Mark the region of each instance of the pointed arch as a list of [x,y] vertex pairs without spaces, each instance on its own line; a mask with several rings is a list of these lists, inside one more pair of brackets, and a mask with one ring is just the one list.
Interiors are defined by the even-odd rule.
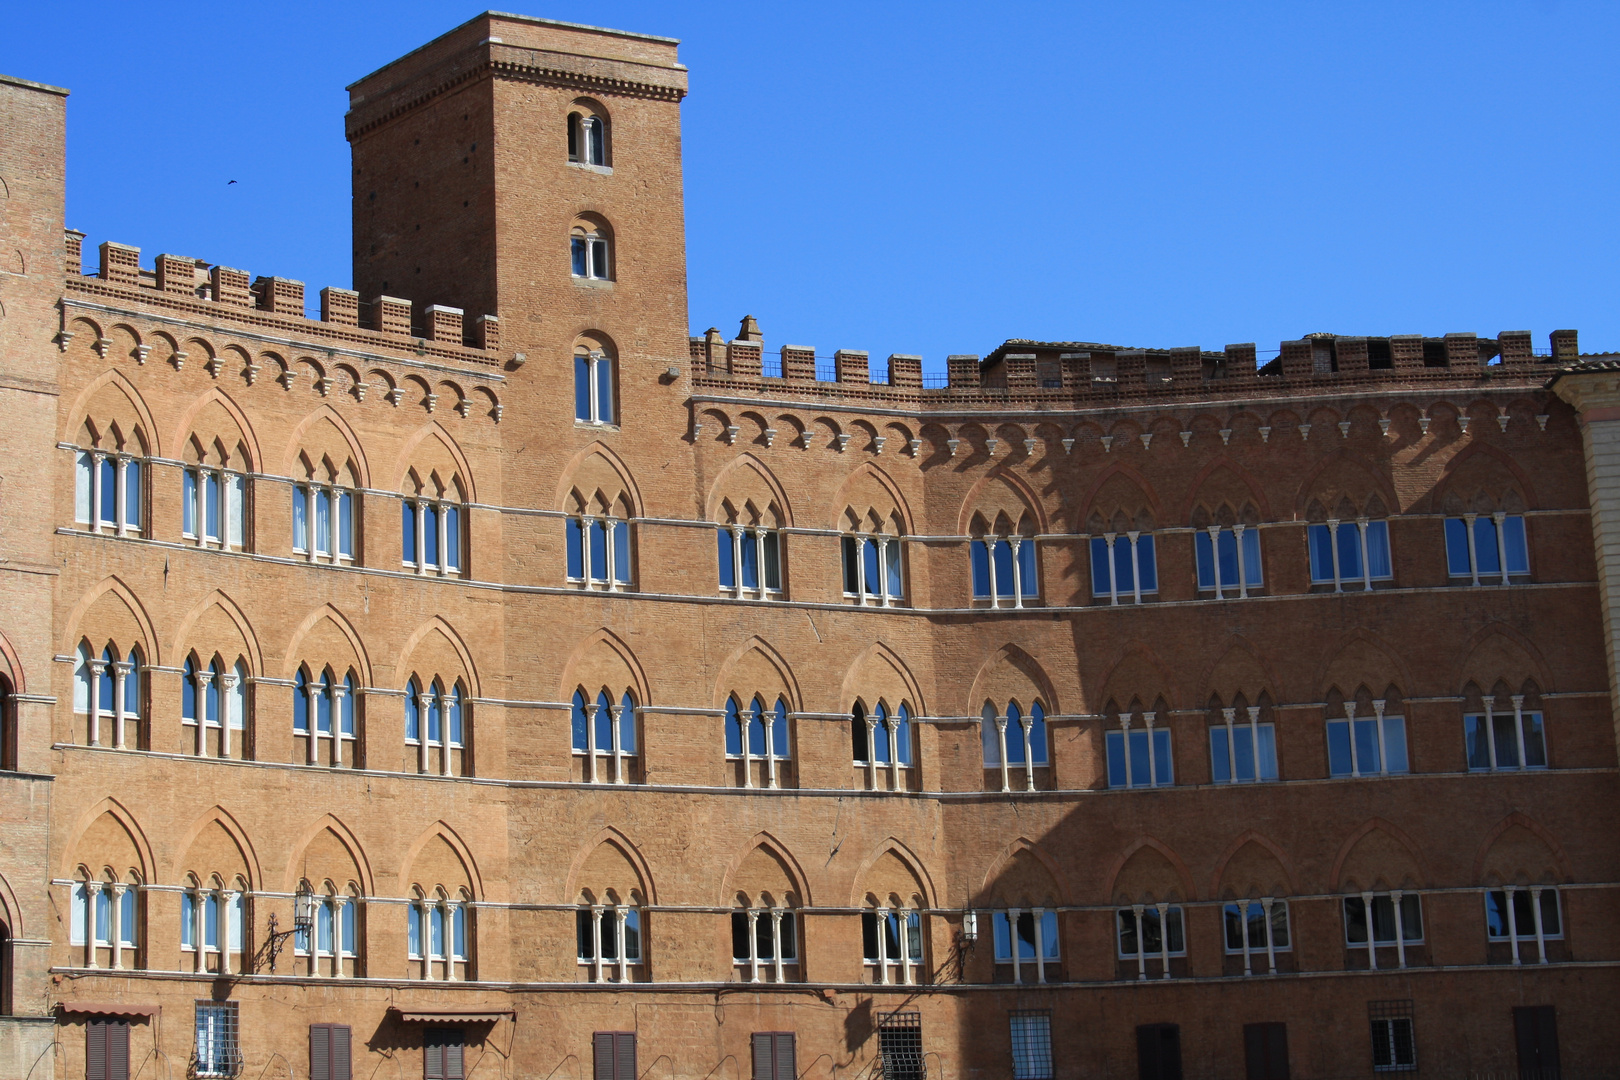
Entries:
[[444,636],[458,656],[469,681],[471,694],[475,697],[482,696],[480,678],[470,650],[462,637],[442,615],[435,615],[415,629],[401,649],[394,667],[395,681],[402,680],[410,671],[409,663],[417,646],[432,633],[436,631]]
[[0,873],[0,916],[9,932],[12,939],[28,938],[34,936],[24,928],[24,912],[11,885],[3,873]]
[[957,529],[958,535],[967,535],[970,531],[970,523],[984,492],[992,481],[998,481],[1007,485],[1024,505],[1026,510],[1034,520],[1037,533],[1048,532],[1048,522],[1041,500],[1030,486],[1013,470],[995,466],[974,483],[962,500]]
[[1274,857],[1285,874],[1290,895],[1298,893],[1298,874],[1293,862],[1276,842],[1255,830],[1249,829],[1238,835],[1217,859],[1210,881],[1209,896],[1218,898],[1220,894],[1220,884],[1231,861],[1247,844],[1254,843]]
[[740,454],[719,471],[711,485],[705,508],[706,520],[715,521],[720,520],[717,516],[719,503],[725,496],[727,483],[732,474],[740,470],[752,471],[770,491],[782,515],[781,527],[792,527],[794,523],[792,508],[783,488],[768,466],[751,453],[745,452]]
[[363,847],[348,826],[332,814],[325,814],[304,830],[293,843],[282,890],[290,893],[296,890],[297,884],[304,876],[300,868],[302,857],[309,846],[325,831],[331,831],[350,856],[361,879],[359,884],[363,894],[367,896],[375,895],[373,875]]
[[974,894],[977,899],[987,897],[999,877],[1020,853],[1028,853],[1046,870],[1058,892],[1058,898],[1063,905],[1073,904],[1073,892],[1067,875],[1055,859],[1038,844],[1024,836],[1018,836],[1003,847],[991,863]]
[[648,865],[638,846],[623,832],[611,826],[607,826],[600,829],[577,850],[564,879],[564,891],[558,902],[566,904],[572,903],[581,890],[580,874],[593,854],[604,844],[610,845],[619,851],[634,868],[645,890],[646,903],[653,906],[658,903],[656,883]]
[[[999,667],[1012,668],[1032,683],[1041,699],[1048,717],[1061,712],[1054,686],[1042,667],[1033,657],[1017,645],[1009,643],[1000,647],[982,662],[972,682],[962,715],[978,716],[985,700],[1019,699],[1020,695],[1001,692],[1005,688],[994,685]],[[1022,701],[1025,708],[1030,702]]]
[[927,715],[927,709],[919,684],[907,665],[892,648],[882,641],[876,641],[860,653],[849,666],[840,689],[839,706],[844,712],[852,707],[855,700],[860,697],[858,684],[862,681],[862,674],[868,661],[878,661],[886,663],[892,668],[905,687],[905,694],[915,715]]
[[455,462],[460,475],[466,485],[465,502],[477,502],[475,482],[470,465],[454,437],[437,420],[430,420],[405,440],[393,469],[391,491],[401,490],[406,473],[411,467],[414,454],[422,442],[429,438],[437,439]]
[[157,428],[151,412],[140,392],[122,372],[116,369],[108,369],[91,381],[80,393],[67,413],[67,422],[62,435],[63,441],[71,441],[86,418],[89,406],[98,391],[111,384],[126,398],[137,415],[149,441],[147,451],[151,457],[164,457]]
[[1436,512],[1440,510],[1442,500],[1459,472],[1477,456],[1485,456],[1505,469],[1519,486],[1529,509],[1536,509],[1540,505],[1528,473],[1508,454],[1488,441],[1474,440],[1446,463],[1439,478],[1433,486],[1430,497],[1430,510]]
[[1351,833],[1341,846],[1335,858],[1330,874],[1328,887],[1330,892],[1338,892],[1341,887],[1341,877],[1344,865],[1358,843],[1366,836],[1376,831],[1381,832],[1403,848],[1417,867],[1423,884],[1431,880],[1428,868],[1415,842],[1401,829],[1382,817],[1372,817]]
[[209,403],[217,402],[236,422],[249,458],[248,466],[251,471],[258,472],[263,470],[263,460],[256,434],[246,414],[236,402],[219,387],[214,386],[198,397],[183,413],[176,427],[172,445],[182,448],[198,416]]
[[1473,881],[1482,882],[1485,863],[1493,846],[1500,837],[1514,827],[1521,827],[1533,834],[1545,844],[1553,856],[1562,880],[1567,882],[1575,879],[1568,853],[1551,832],[1532,818],[1520,811],[1513,811],[1503,818],[1482,840],[1477,850],[1473,866]]
[[58,651],[63,654],[74,654],[83,635],[81,628],[83,617],[100,597],[110,592],[116,595],[130,612],[142,636],[141,645],[150,665],[157,666],[162,663],[156,634],[150,617],[131,589],[117,575],[109,575],[86,592],[70,611],[65,621],[66,632]]
[[1110,902],[1115,895],[1120,876],[1133,856],[1145,849],[1150,849],[1164,857],[1178,876],[1184,893],[1185,901],[1192,902],[1198,899],[1193,877],[1184,860],[1172,849],[1154,837],[1149,836],[1139,838],[1133,842],[1117,857],[1104,877],[1106,884],[1104,895]]
[[143,881],[150,883],[156,881],[154,876],[156,865],[149,840],[132,813],[115,798],[106,797],[83,811],[68,835],[68,841],[63,849],[64,859],[60,869],[60,876],[66,878],[74,877],[74,869],[78,864],[77,856],[81,841],[90,828],[104,815],[112,817],[130,838],[141,863],[139,868]]
[[293,465],[299,454],[308,431],[322,419],[330,421],[349,447],[357,471],[360,486],[367,488],[372,487],[368,463],[358,437],[351,427],[331,405],[323,404],[308,415],[295,427],[283,459],[281,468],[284,475],[298,475]]
[[577,672],[597,646],[605,647],[625,665],[632,677],[632,686],[638,705],[645,706],[652,703],[650,683],[643,667],[628,643],[610,629],[603,627],[586,636],[573,650],[563,664],[561,681],[559,685],[560,699],[566,700],[583,681]]
[[862,478],[869,478],[878,484],[891,498],[900,517],[906,536],[915,534],[914,520],[905,497],[899,487],[886,471],[874,462],[866,461],[857,466],[840,484],[828,506],[824,521],[826,527],[837,529],[842,527],[841,515],[848,501],[851,488]]
[[718,896],[718,906],[728,908],[733,907],[732,898],[736,890],[733,884],[737,875],[747,858],[757,850],[763,849],[777,859],[783,865],[800,897],[802,907],[814,906],[807,878],[802,867],[785,845],[767,831],[760,831],[750,838],[737,852],[729,863],[721,878],[721,886]]
[[1188,494],[1181,508],[1180,521],[1185,522],[1190,521],[1205,484],[1218,470],[1224,467],[1230,471],[1247,490],[1262,521],[1272,520],[1270,506],[1262,485],[1258,483],[1252,474],[1228,454],[1219,454],[1205,465],[1192,479],[1188,486]]
[[0,630],[0,663],[4,668],[3,674],[10,679],[13,693],[19,694],[27,693],[27,684],[26,671],[15,647],[3,630]]
[[218,589],[214,589],[205,596],[183,617],[176,632],[174,643],[174,655],[184,657],[187,651],[188,639],[194,626],[212,606],[218,606],[235,625],[242,635],[247,648],[251,674],[263,674],[264,670],[261,648],[251,624],[240,607],[229,595]]
[[193,844],[206,828],[217,823],[233,840],[242,856],[248,872],[248,890],[254,891],[262,888],[264,881],[257,854],[245,830],[235,818],[221,806],[216,804],[196,819],[175,845],[175,857],[168,876],[169,881],[179,881]]
[[1364,455],[1348,447],[1341,447],[1328,453],[1307,470],[1296,490],[1294,511],[1296,520],[1304,520],[1309,503],[1315,492],[1319,480],[1332,469],[1349,466],[1359,469],[1366,477],[1370,486],[1383,500],[1391,515],[1398,513],[1402,505],[1387,470],[1380,470]]
[[611,448],[598,439],[588,444],[572,456],[562,468],[553,508],[565,511],[569,509],[569,495],[574,486],[577,475],[591,457],[599,457],[619,478],[631,502],[633,515],[640,518],[644,513],[643,501],[638,487],[628,466]]
[[876,843],[854,874],[851,893],[850,906],[860,907],[865,883],[872,868],[886,854],[894,854],[914,875],[922,887],[924,904],[930,908],[938,907],[938,894],[932,879],[920,857],[900,839],[891,835]]
[[324,619],[330,619],[353,648],[363,686],[374,686],[370,661],[360,636],[346,616],[328,602],[315,609],[299,624],[290,637],[288,646],[284,654],[282,678],[292,678],[298,669],[300,648],[305,637]]
[[[1393,675],[1376,677],[1376,686],[1384,686],[1393,681],[1407,696],[1419,692],[1401,651],[1393,648],[1378,635],[1362,626],[1346,631],[1330,648],[1323,650],[1323,658],[1313,676],[1312,688],[1323,692],[1334,683],[1334,669],[1358,644],[1381,654]],[[1375,685],[1373,681],[1353,678],[1348,687],[1340,687],[1347,694],[1353,694],[1357,685],[1366,680],[1370,687]]]
[[[1274,665],[1269,662],[1245,635],[1233,634],[1227,647],[1202,673],[1194,691],[1194,702],[1200,705],[1207,701],[1208,693],[1217,693],[1225,697],[1239,690],[1246,690],[1252,699],[1261,689],[1270,689],[1274,696],[1284,695],[1284,688]],[[1252,687],[1240,682],[1232,685],[1216,685],[1219,679],[1228,677],[1228,673],[1244,666],[1246,661],[1258,674],[1260,684]]]
[[1501,638],[1511,649],[1521,653],[1543,694],[1556,691],[1552,670],[1540,648],[1529,638],[1518,630],[1505,622],[1493,620],[1475,632],[1460,648],[1450,684],[1453,693],[1473,678],[1483,686],[1491,685],[1496,678],[1512,672],[1486,671],[1476,666],[1476,657],[1487,651],[1487,645],[1495,638]]
[[[1162,693],[1172,709],[1180,708],[1180,690],[1170,668],[1147,643],[1139,641],[1131,641],[1121,644],[1115,660],[1096,684],[1098,689],[1094,697],[1088,695],[1087,709],[1096,713],[1112,696],[1122,696],[1127,703],[1133,695],[1145,695],[1150,704],[1154,696]],[[1152,674],[1146,679],[1130,671],[1133,667],[1139,671],[1144,668]]]
[[1116,460],[1105,466],[1077,504],[1079,511],[1075,522],[1083,529],[1098,497],[1108,483],[1118,476],[1136,485],[1143,494],[1156,522],[1165,522],[1162,506],[1154,487],[1140,471],[1123,461]]
[[[719,667],[714,690],[713,707],[720,709],[733,689],[733,671],[751,654],[756,653],[777,673],[782,683],[790,712],[802,710],[802,696],[790,665],[778,651],[763,639],[756,635],[743,642]],[[743,687],[750,693],[761,688],[755,686]]]
[[435,839],[441,839],[450,847],[460,861],[472,888],[474,901],[485,899],[485,894],[480,871],[469,847],[456,831],[441,819],[435,821],[420,834],[407,850],[401,862],[397,895],[404,896],[408,894],[416,861],[425,847]]

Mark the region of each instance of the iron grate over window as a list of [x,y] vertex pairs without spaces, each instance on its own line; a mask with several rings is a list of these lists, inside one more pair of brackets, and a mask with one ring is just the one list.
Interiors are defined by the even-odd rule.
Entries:
[[195,1002],[195,1035],[192,1075],[196,1077],[222,1078],[238,1076],[241,1072],[242,1060],[238,1036],[238,1003],[201,1000]]
[[1050,1010],[1014,1010],[1009,1013],[1014,1080],[1053,1080],[1053,1069],[1050,1020]]
[[925,1080],[926,1072],[922,1044],[920,1011],[896,1012],[881,1014],[878,1025],[880,1060],[883,1080]]
[[1408,1000],[1369,1001],[1369,1010],[1374,1072],[1402,1072],[1415,1071],[1417,1067],[1413,1018],[1413,1002]]

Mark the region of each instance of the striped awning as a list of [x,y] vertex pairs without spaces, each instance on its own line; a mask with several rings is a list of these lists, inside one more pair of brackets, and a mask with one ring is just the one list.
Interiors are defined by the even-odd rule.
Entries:
[[151,1017],[160,1013],[162,1006],[154,1004],[136,1004],[118,1001],[71,1001],[59,1003],[59,1007],[63,1013],[71,1014],[140,1017]]
[[515,1015],[514,1010],[486,1009],[453,1010],[415,1010],[411,1011],[395,1008],[400,1021],[408,1023],[490,1023]]

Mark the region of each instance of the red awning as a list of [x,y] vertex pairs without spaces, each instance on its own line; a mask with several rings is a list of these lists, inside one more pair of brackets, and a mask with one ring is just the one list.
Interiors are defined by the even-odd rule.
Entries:
[[505,1009],[410,1011],[395,1008],[400,1020],[407,1023],[470,1023],[493,1022],[516,1015],[514,1010]]
[[154,1016],[160,1013],[161,1006],[154,1004],[134,1004],[117,1001],[73,1001],[60,1003],[61,1012],[71,1014],[146,1017]]

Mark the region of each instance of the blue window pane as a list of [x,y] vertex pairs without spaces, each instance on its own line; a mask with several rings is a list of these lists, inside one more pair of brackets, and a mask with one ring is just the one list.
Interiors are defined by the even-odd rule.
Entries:
[[1379,772],[1379,760],[1378,730],[1375,718],[1357,718],[1354,723],[1355,749],[1359,771],[1363,774]]
[[301,670],[296,676],[293,694],[293,725],[295,732],[307,733],[309,729],[307,683],[307,678]]
[[124,710],[127,716],[139,716],[140,684],[142,678],[140,653],[133,648],[128,655],[130,670],[124,681]]
[[1236,586],[1239,582],[1237,556],[1237,541],[1235,531],[1224,529],[1219,532],[1217,543],[1220,579],[1223,586]]
[[318,930],[317,946],[319,951],[330,953],[333,945],[333,933],[334,927],[331,908],[326,903],[321,903],[317,910],[318,914],[317,922]]
[[402,540],[402,561],[407,564],[415,565],[417,559],[415,513],[413,505],[409,502],[402,502],[401,536]]
[[292,533],[293,549],[301,552],[306,550],[307,536],[307,505],[308,501],[307,490],[302,487],[294,487],[293,492],[292,517]]
[[988,551],[984,541],[977,540],[970,542],[970,562],[973,597],[990,597],[990,579]]
[[448,737],[451,745],[462,745],[464,741],[462,696],[459,687],[453,687],[447,699]]
[[896,757],[901,765],[908,766],[913,764],[911,732],[911,720],[909,711],[903,703],[898,710],[898,724],[896,732]]
[[618,519],[613,526],[614,570],[615,579],[621,583],[627,584],[631,581],[630,562],[629,522]]
[[1359,526],[1351,522],[1341,522],[1337,529],[1337,542],[1339,550],[1339,566],[1341,579],[1346,581],[1363,578],[1361,552],[1361,538]]
[[596,519],[590,525],[590,578],[594,581],[607,581],[607,557],[608,525],[606,519]]
[[595,364],[597,408],[597,418],[600,422],[610,424],[615,422],[612,392],[613,388],[612,369],[608,361],[604,359]]
[[449,568],[459,570],[461,565],[460,518],[458,507],[446,506],[443,509],[446,525],[446,549],[445,558],[446,564]]
[[1212,774],[1213,781],[1217,783],[1230,782],[1232,775],[1227,728],[1220,726],[1213,726],[1209,728],[1210,735]]
[[732,698],[727,700],[725,719],[725,734],[726,754],[739,757],[743,751],[743,722],[736,700]]
[[[1054,960],[1058,958],[1058,936],[1057,913],[1049,910],[1042,913],[1041,932],[1043,959]],[[918,941],[914,935],[913,942]]]
[[864,552],[863,563],[865,588],[868,594],[878,595],[881,590],[879,559],[879,549],[877,543],[869,540],[864,546]]
[[997,540],[993,550],[996,596],[1013,596],[1013,563],[1011,545],[1007,540]]
[[582,277],[586,275],[587,267],[586,241],[584,237],[571,237],[571,258],[573,275]]
[[736,588],[735,550],[733,534],[724,527],[716,530],[719,574],[720,585],[724,588]]
[[760,699],[754,698],[751,704],[748,717],[747,742],[749,754],[760,757],[765,751],[765,723],[766,711]]
[[1485,721],[1485,717],[1481,714],[1464,716],[1467,765],[1470,770],[1488,770],[1491,766],[1489,735]]
[[1007,758],[1008,764],[1021,765],[1025,763],[1024,744],[1024,735],[1021,711],[1015,703],[1009,703],[1007,711],[1008,720],[1006,730]]
[[1155,782],[1160,785],[1168,785],[1173,783],[1173,764],[1170,733],[1168,729],[1156,728],[1153,731],[1153,745],[1155,756],[1154,766]]
[[1233,751],[1235,758],[1237,780],[1245,782],[1253,781],[1255,777],[1255,760],[1252,733],[1247,725],[1233,727]]
[[1145,594],[1157,592],[1156,561],[1154,541],[1151,534],[1144,534],[1138,537],[1136,546],[1137,564],[1141,580],[1141,591]]
[[1194,534],[1195,548],[1195,557],[1198,585],[1198,589],[1215,589],[1215,566],[1212,541],[1207,531],[1201,531]]
[[423,561],[429,566],[437,566],[439,562],[439,533],[438,508],[430,504],[423,507],[424,528],[423,539]]
[[331,514],[330,495],[324,491],[316,491],[313,495],[314,507],[315,529],[314,549],[317,554],[328,554],[330,546]]
[[581,519],[569,518],[566,522],[565,530],[566,536],[566,573],[570,579],[582,579],[584,574],[583,523]]
[[183,474],[183,533],[188,536],[194,536],[196,532],[196,497],[197,481],[195,472],[188,469]]
[[627,691],[621,701],[620,732],[621,747],[626,754],[636,754],[636,734],[634,701]]
[[1334,579],[1330,528],[1325,524],[1312,524],[1309,528],[1309,548],[1311,579],[1313,583],[1331,583]]
[[1025,540],[1019,547],[1018,559],[1022,594],[1027,597],[1038,595],[1038,581],[1036,565],[1036,543],[1032,540]]
[[[128,888],[123,893],[120,899],[120,944],[131,947],[136,945],[136,889]],[[235,925],[240,928],[242,920],[238,919]],[[240,949],[240,938],[237,943]]]
[[218,539],[220,535],[220,486],[218,474],[210,473],[204,477],[204,491],[206,535],[209,539]]
[[220,723],[221,713],[220,706],[221,702],[222,674],[217,668],[210,668],[209,673],[211,677],[206,688],[206,722],[211,725],[216,725]]
[[329,734],[332,730],[331,698],[324,685],[317,688],[316,699],[316,731],[321,734]]
[[572,700],[571,723],[571,747],[577,751],[585,751],[588,746],[588,716],[583,695],[576,691]]
[[117,508],[116,465],[112,458],[104,458],[100,468],[102,485],[100,515],[102,522],[115,525]]
[[1148,730],[1144,729],[1131,729],[1128,733],[1130,760],[1130,786],[1148,786],[1151,778],[1150,763],[1148,758],[1149,748]]
[[1260,545],[1260,535],[1258,529],[1250,527],[1243,532],[1244,577],[1248,586],[1260,586],[1263,582],[1263,572]]
[[1004,911],[994,912],[992,920],[994,941],[995,957],[998,961],[1010,961],[1012,957],[1009,918],[1009,913]]
[[125,516],[127,525],[132,528],[139,528],[141,524],[141,511],[142,497],[141,492],[142,474],[140,461],[130,460],[125,466],[126,489],[125,494]]
[[744,588],[755,589],[759,588],[759,555],[756,535],[753,530],[744,530],[741,543],[742,583]]
[[442,739],[442,707],[439,689],[436,684],[430,691],[427,712],[427,735],[429,743],[440,743]]
[[[195,895],[188,891],[181,894],[181,943],[183,948],[191,948],[195,946],[194,928],[195,924]],[[75,889],[75,910],[81,905],[78,895],[82,886]]]
[[[590,365],[589,358],[582,354],[575,354],[575,390],[576,420],[591,420],[591,409],[592,389],[590,383]],[[576,241],[575,253],[576,261],[575,274],[583,274],[582,256],[584,251],[582,242]]]
[[1449,576],[1467,577],[1471,575],[1466,522],[1460,518],[1447,518],[1445,522],[1445,537]]
[[1347,720],[1331,721],[1327,724],[1327,735],[1330,775],[1336,777],[1352,775],[1352,759],[1349,724]]
[[207,948],[214,949],[218,947],[219,941],[219,907],[217,895],[210,892],[206,897],[204,903],[204,941]]
[[114,664],[118,658],[110,649],[104,651],[102,657],[105,667],[99,680],[98,701],[99,708],[104,716],[110,716],[114,713],[115,703],[116,676]]
[[1510,574],[1529,572],[1527,546],[1524,517],[1520,516],[1510,516],[1505,518],[1502,526],[1506,567]]
[[1000,739],[993,708],[987,704],[981,720],[981,733],[984,763],[987,768],[1001,765],[1000,748]]
[[1392,565],[1389,542],[1388,522],[1381,520],[1368,522],[1365,529],[1369,574],[1373,580],[1388,580],[1392,578]]
[[1274,780],[1278,778],[1275,738],[1275,726],[1262,725],[1259,729],[1260,746],[1259,750],[1260,768],[1260,780]]
[[338,497],[338,555],[352,557],[354,552],[353,537],[353,494],[344,490]]
[[890,595],[897,598],[903,595],[903,579],[901,559],[902,547],[900,541],[896,540],[890,543],[887,550],[887,561],[888,589]]
[[787,709],[784,701],[779,699],[775,707],[772,722],[773,753],[778,757],[785,759],[791,756],[787,725]]
[[604,690],[598,696],[596,703],[595,726],[596,744],[599,750],[610,751],[613,746],[613,728],[612,703],[610,698]]
[[[452,910],[453,916],[453,957],[464,959],[467,955],[467,912],[465,906],[457,904]],[[347,933],[346,940],[351,940]]]
[[184,667],[184,672],[182,682],[182,720],[196,721],[198,717],[194,662],[188,658]]
[[873,760],[880,764],[888,764],[890,760],[890,741],[886,723],[887,714],[885,708],[880,704],[874,711],[873,718],[875,725],[872,734],[872,746]]
[[413,678],[406,688],[405,705],[405,739],[414,741],[420,739],[420,707],[418,699],[419,689]]
[[343,735],[355,735],[355,712],[356,686],[352,676],[345,678],[344,684],[345,692],[340,703],[340,730]]
[[1474,520],[1475,554],[1480,575],[1500,575],[1501,569],[1495,522],[1488,516],[1482,515]]
[[1110,595],[1109,568],[1109,550],[1106,540],[1102,537],[1093,537],[1090,542],[1092,581],[1092,592],[1094,597],[1105,597]]
[[1105,734],[1105,742],[1108,772],[1108,783],[1110,788],[1121,788],[1126,786],[1124,733],[1120,731],[1110,731]]
[[1048,753],[1047,734],[1043,708],[1039,702],[1034,702],[1031,707],[1030,715],[1031,723],[1030,739],[1031,743],[1031,760],[1033,764],[1043,765],[1048,763]]
[[1403,717],[1384,717],[1384,729],[1387,772],[1396,773],[1403,773],[1409,770],[1404,721]]

